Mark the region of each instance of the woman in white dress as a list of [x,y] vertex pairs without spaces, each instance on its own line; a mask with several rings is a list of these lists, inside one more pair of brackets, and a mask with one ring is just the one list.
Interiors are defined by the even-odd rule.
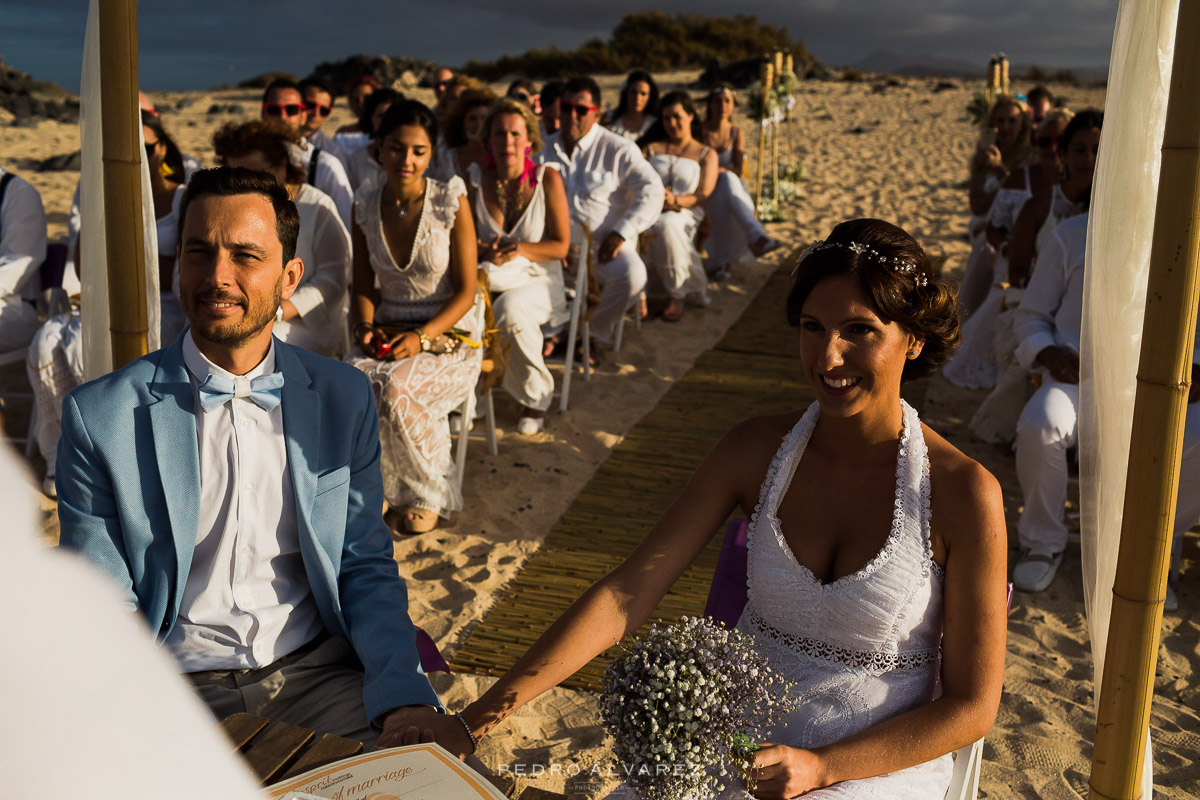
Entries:
[[1008,284],[1008,250],[1010,237],[1019,211],[1033,194],[1048,191],[1060,178],[1062,169],[1056,144],[1073,114],[1068,111],[1056,110],[1045,118],[1039,127],[1037,139],[1037,160],[1014,171],[997,193],[987,217],[987,242],[994,252],[993,283],[985,299],[963,324],[961,345],[950,362],[944,366],[943,375],[956,386],[972,389],[992,389],[998,376],[997,357],[994,344],[996,319],[1005,308],[1019,301],[1019,296],[1009,302],[1005,300]]
[[384,495],[390,507],[402,509],[404,530],[418,534],[435,528],[440,516],[463,507],[451,453],[448,415],[473,391],[480,372],[484,306],[477,298],[475,231],[463,181],[455,177],[446,183],[424,176],[438,138],[434,113],[418,102],[407,100],[392,105],[382,120],[378,135],[385,181],[365,185],[355,198],[353,231],[353,288],[351,308],[355,346],[347,360],[367,373],[375,390],[379,414]]
[[665,321],[675,322],[682,318],[686,301],[707,306],[707,277],[695,244],[695,236],[704,214],[704,203],[714,187],[719,169],[716,156],[712,149],[698,140],[700,128],[691,99],[685,91],[667,93],[660,106],[660,120],[646,136],[645,156],[663,181],[665,190],[662,213],[647,233],[645,261],[648,268],[656,273],[669,298],[668,305],[661,315]]
[[981,126],[979,140],[971,162],[968,194],[970,217],[968,224],[968,235],[972,245],[959,290],[959,309],[965,319],[983,302],[991,285],[994,251],[986,241],[987,215],[998,192],[1007,177],[1027,161],[1030,154],[1030,117],[1025,103],[1013,95],[999,95],[994,101],[987,118]]
[[486,160],[487,152],[482,133],[483,121],[492,103],[497,99],[495,94],[486,88],[470,88],[463,90],[451,109],[442,128],[443,136],[437,148],[430,166],[429,176],[446,183],[455,176],[465,181],[470,164],[481,164]]
[[507,97],[494,103],[483,123],[489,153],[484,166],[472,164],[468,170],[477,232],[479,267],[487,275],[495,324],[514,345],[504,373],[503,387],[523,406],[517,432],[527,435],[543,430],[555,383],[543,360],[543,326],[561,326],[568,316],[561,265],[570,244],[569,214],[564,184],[556,170],[534,164],[529,155],[542,149],[536,117],[525,104]]
[[621,88],[617,107],[605,115],[602,124],[611,131],[635,143],[650,130],[660,111],[659,90],[652,76],[644,70],[634,70],[627,77]]
[[[728,432],[633,554],[583,595],[487,692],[460,713],[476,739],[614,643],[635,632],[736,508],[750,516],[747,608],[737,626],[763,650],[773,668],[794,681],[799,704],[753,756],[758,797],[883,798],[942,798],[951,776],[949,753],[984,736],[994,721],[1002,690],[1006,625],[1006,532],[1000,486],[990,474],[927,427],[900,397],[901,381],[929,376],[951,352],[959,335],[951,287],[930,277],[930,261],[918,244],[900,229],[877,219],[845,222],[801,257],[787,304],[789,321],[798,328],[802,366],[817,398],[807,410],[748,420]],[[411,735],[407,720],[381,736],[382,747]]]
[[757,218],[753,200],[742,178],[745,138],[742,129],[733,123],[732,118],[736,102],[732,86],[720,82],[711,89],[706,99],[706,113],[703,125],[703,141],[716,152],[720,169],[715,186],[705,205],[710,228],[703,244],[707,255],[706,267],[710,275],[719,280],[725,280],[736,265],[749,262],[782,246],[782,242],[769,236]]
[[349,235],[331,198],[305,181],[306,169],[289,158],[289,146],[299,139],[294,130],[280,120],[264,119],[238,124],[228,123],[214,134],[214,150],[219,164],[269,172],[286,188],[299,213],[300,227],[296,255],[305,265],[299,286],[291,297],[280,304],[282,318],[276,321],[273,334],[282,341],[330,357],[342,357],[348,349],[347,300],[351,256]]

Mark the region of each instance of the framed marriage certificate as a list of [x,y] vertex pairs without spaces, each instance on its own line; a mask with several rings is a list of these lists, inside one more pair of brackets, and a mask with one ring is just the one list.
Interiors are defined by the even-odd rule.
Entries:
[[284,800],[308,800],[312,798],[327,800],[485,800],[507,800],[504,796],[485,779],[442,747],[434,743],[424,743],[363,754],[329,764],[266,788],[266,797]]

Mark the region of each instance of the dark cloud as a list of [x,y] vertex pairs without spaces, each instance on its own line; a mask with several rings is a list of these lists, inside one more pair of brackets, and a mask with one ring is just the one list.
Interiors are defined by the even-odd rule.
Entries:
[[[176,0],[141,0],[139,7],[142,82],[151,88],[196,88],[234,81],[275,68],[303,73],[318,62],[361,52],[405,55],[456,64],[553,44],[571,49],[592,36],[607,36],[623,15],[646,8],[633,1],[493,0],[295,0],[246,3],[242,0],[210,0],[180,3]],[[1037,63],[1049,66],[1099,66],[1107,62],[1118,0],[881,0],[743,0],[735,10],[784,26],[824,62],[834,65],[850,64],[877,50],[981,62],[992,52],[1005,51],[1015,63]],[[8,62],[36,76],[77,87],[87,5],[79,0],[6,0],[0,46]],[[671,13],[733,13],[734,5],[707,0],[660,0],[656,8]]]

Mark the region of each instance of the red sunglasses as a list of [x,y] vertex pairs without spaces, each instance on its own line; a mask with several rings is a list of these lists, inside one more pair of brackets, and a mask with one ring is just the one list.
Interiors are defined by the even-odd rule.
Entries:
[[264,113],[268,116],[281,116],[292,117],[300,114],[304,110],[305,106],[301,104],[288,104],[264,103],[262,108]]
[[573,114],[582,117],[593,111],[599,110],[599,106],[592,106],[577,104],[569,104],[559,100],[560,112],[565,115],[569,115]]

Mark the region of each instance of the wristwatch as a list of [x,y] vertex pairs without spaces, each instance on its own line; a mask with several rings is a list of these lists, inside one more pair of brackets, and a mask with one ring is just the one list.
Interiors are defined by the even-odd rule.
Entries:
[[414,331],[419,338],[420,346],[420,350],[423,352],[427,352],[431,350],[431,340],[428,338],[423,329],[418,328]]

